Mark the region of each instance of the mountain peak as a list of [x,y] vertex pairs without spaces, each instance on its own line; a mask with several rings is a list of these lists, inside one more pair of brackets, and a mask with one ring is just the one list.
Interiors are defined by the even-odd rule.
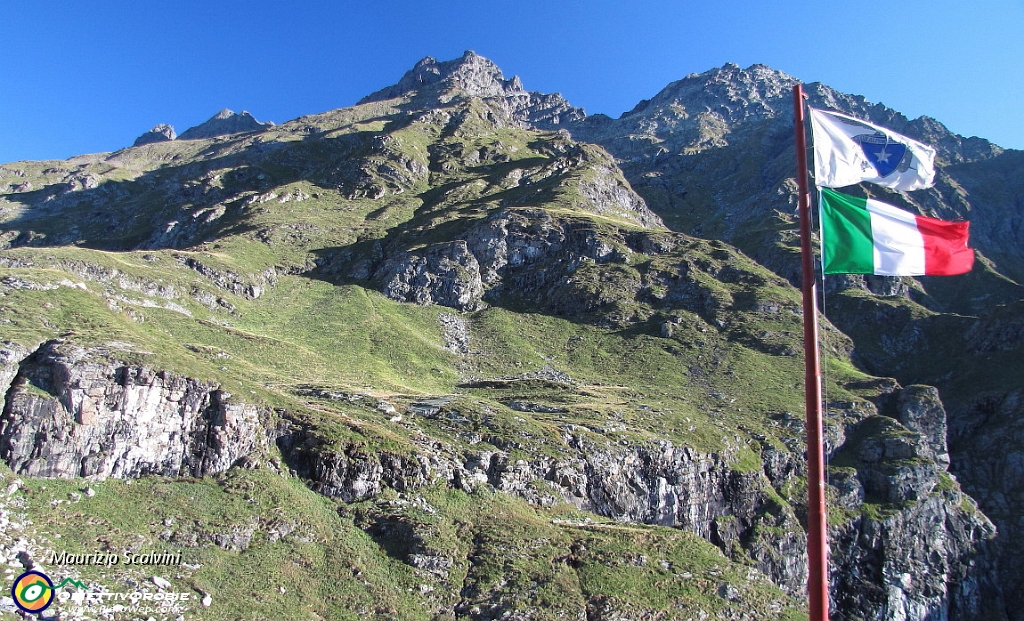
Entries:
[[448,61],[439,61],[429,56],[422,59],[394,85],[380,90],[360,100],[360,104],[396,98],[415,93],[440,97],[453,95],[457,93],[478,97],[497,97],[526,93],[518,76],[507,80],[498,66],[490,60],[468,49],[460,58]]
[[506,80],[500,68],[488,59],[470,50],[458,58],[447,61],[439,61],[429,56],[422,59],[395,84],[364,97],[358,104],[408,97],[416,101],[418,107],[428,108],[447,105],[457,97],[472,97],[500,101],[492,101],[504,121],[514,126],[542,129],[555,129],[585,118],[585,111],[573,107],[559,94],[546,94],[526,91],[518,75]]
[[[720,67],[700,73],[693,73],[680,80],[671,83],[650,99],[644,100],[631,110],[623,114],[621,120],[668,116],[682,120],[701,113],[713,113],[729,125],[753,118],[772,118],[789,111],[791,104],[791,88],[800,81],[785,73],[762,64],[754,64],[744,69],[734,63],[729,62]],[[662,131],[674,126],[673,122],[666,124],[661,122]]]
[[159,142],[171,141],[176,139],[176,135],[173,126],[165,124],[159,124],[144,134],[140,135],[133,144],[133,146],[139,146]]
[[225,108],[203,123],[185,131],[177,138],[184,140],[207,138],[243,132],[261,131],[275,125],[271,122],[260,123],[247,111],[236,113],[229,109]]

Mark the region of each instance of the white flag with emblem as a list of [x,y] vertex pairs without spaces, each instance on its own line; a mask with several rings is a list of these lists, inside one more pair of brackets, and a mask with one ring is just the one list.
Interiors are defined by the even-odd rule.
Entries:
[[840,113],[810,108],[816,183],[820,187],[836,188],[867,182],[905,191],[932,187],[934,180],[934,166],[935,150],[931,147],[889,130]]

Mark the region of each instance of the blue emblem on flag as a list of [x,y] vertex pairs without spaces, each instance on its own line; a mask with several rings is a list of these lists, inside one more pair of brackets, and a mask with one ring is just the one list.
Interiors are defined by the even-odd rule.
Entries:
[[913,156],[905,144],[893,141],[891,137],[882,132],[876,132],[872,134],[864,134],[851,137],[861,146],[868,160],[878,173],[879,177],[884,178],[898,170],[902,172],[908,170]]

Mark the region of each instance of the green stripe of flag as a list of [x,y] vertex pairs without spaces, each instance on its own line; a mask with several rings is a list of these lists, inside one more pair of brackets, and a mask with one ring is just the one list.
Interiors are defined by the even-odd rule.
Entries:
[[873,244],[870,214],[867,209],[865,199],[845,195],[827,188],[821,188],[821,215],[823,270],[824,274],[874,274]]

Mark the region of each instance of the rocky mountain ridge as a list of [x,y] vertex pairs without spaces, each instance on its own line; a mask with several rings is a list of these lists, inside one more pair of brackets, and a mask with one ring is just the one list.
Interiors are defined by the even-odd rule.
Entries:
[[173,141],[177,139],[190,140],[228,135],[245,132],[257,132],[274,126],[272,122],[258,122],[247,110],[237,113],[225,108],[203,123],[185,130],[180,136],[175,133],[173,126],[165,124],[160,124],[138,137],[132,145],[136,147],[157,142]]
[[[727,618],[775,618],[798,609],[806,573],[803,535],[799,306],[794,280],[791,77],[763,66],[728,66],[682,79],[620,118],[588,117],[556,95],[532,94],[481,56],[469,52],[454,61],[423,60],[397,83],[348,108],[242,133],[151,143],[89,159],[1,166],[3,295],[5,408],[0,424],[0,456],[16,474],[73,477],[187,476],[230,488],[242,470],[279,473],[259,483],[266,491],[295,478],[334,504],[331,530],[370,537],[396,574],[413,577],[427,618],[550,618],[565,601],[570,618],[615,619],[631,608],[667,618],[716,613]],[[1020,301],[1014,204],[994,205],[980,189],[1018,155],[981,140],[957,138],[931,119],[913,120],[820,85],[808,85],[813,104],[853,112],[940,146],[944,172],[937,189],[899,201],[944,216],[993,210],[975,224],[979,269],[957,285],[925,279],[842,278],[825,284],[831,298],[826,326],[834,604],[844,618],[1012,618],[1020,572],[1013,557],[1011,491],[978,475],[1012,465],[1012,455],[977,451],[997,424],[1015,417],[1013,361],[1021,346],[1012,311]],[[609,519],[662,546],[660,526],[694,534],[732,571],[750,567],[752,587],[712,581],[666,602],[642,588],[607,587],[599,567],[681,585],[705,571],[616,551],[573,530],[508,540],[494,550],[494,532],[468,522],[463,507],[496,503],[521,517],[498,527],[516,532],[539,519],[528,511],[578,511],[589,520]],[[951,373],[963,361],[1004,365],[1007,375]],[[386,601],[401,596],[374,578],[365,585]],[[968,341],[963,354],[945,334],[953,327]],[[923,347],[932,355],[920,361],[906,355]],[[568,537],[560,552],[544,547]]]

